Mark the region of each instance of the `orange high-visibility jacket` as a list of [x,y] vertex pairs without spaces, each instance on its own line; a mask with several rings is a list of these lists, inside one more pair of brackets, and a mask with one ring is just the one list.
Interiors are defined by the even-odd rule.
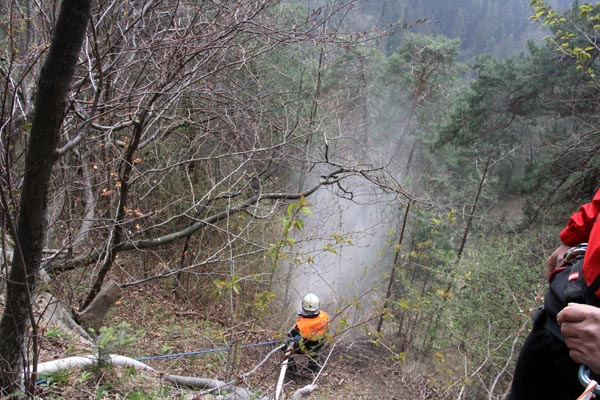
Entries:
[[320,340],[324,338],[327,332],[329,322],[329,318],[328,314],[324,311],[320,311],[318,315],[314,317],[307,317],[300,315],[298,318],[296,325],[300,335],[304,340],[308,340],[313,341]]

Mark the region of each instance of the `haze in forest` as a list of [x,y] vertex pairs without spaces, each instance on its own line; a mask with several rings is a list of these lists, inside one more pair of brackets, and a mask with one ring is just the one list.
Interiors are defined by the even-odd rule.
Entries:
[[[355,17],[350,16],[348,20],[349,27],[354,25],[359,29],[368,29],[372,27],[398,23],[408,25],[419,22],[409,30],[423,34],[438,35],[460,39],[461,43],[461,60],[468,60],[480,54],[489,54],[501,58],[525,51],[528,39],[539,42],[544,34],[544,30],[530,20],[531,12],[529,1],[517,0],[449,0],[367,0],[361,2]],[[382,40],[382,47],[390,54],[401,44],[401,34]],[[570,0],[555,0],[548,3],[563,11],[572,5]]]
[[[339,192],[325,191],[318,193],[313,197],[315,217],[306,219],[306,227],[301,239],[308,242],[310,251],[315,252],[322,248],[331,236],[345,232],[353,242],[352,246],[343,246],[338,253],[324,252],[317,256],[318,273],[311,265],[295,270],[290,267],[290,272],[295,275],[293,290],[297,298],[306,291],[314,291],[324,297],[326,305],[335,306],[365,295],[366,288],[384,284],[387,270],[380,265],[390,262],[383,256],[390,245],[389,232],[393,232],[401,219],[396,205],[375,189],[362,184],[362,188],[353,187],[356,198],[346,199]],[[528,3],[520,0],[502,1],[481,1],[475,0],[453,1],[440,0],[398,1],[371,0],[358,2],[341,24],[350,31],[375,29],[387,26],[403,27],[410,26],[409,31],[424,35],[457,38],[460,42],[457,60],[471,60],[480,54],[489,54],[501,58],[524,52],[528,41],[542,42],[543,30],[530,20],[531,10]],[[410,138],[403,132],[399,121],[387,126],[388,132],[378,137],[371,132],[365,157],[359,160],[375,165],[385,165],[389,172],[401,181],[405,178],[401,160],[407,161]],[[394,54],[402,44],[404,30],[382,38],[377,44],[386,54]],[[353,154],[359,161],[357,150],[343,146],[331,154]],[[326,2],[304,1],[313,8],[323,6]],[[369,296],[364,297],[363,311],[369,313]],[[406,113],[397,102],[392,112],[398,114]],[[363,132],[348,132],[349,136],[362,136]],[[322,242],[313,238],[326,238]],[[371,93],[378,89],[371,87]],[[569,4],[563,0],[562,5]]]
[[[538,17],[525,1],[464,0],[201,2],[155,1],[103,2],[64,0],[57,2],[1,2],[0,113],[0,384],[7,393],[37,392],[54,399],[62,389],[94,398],[128,396],[132,384],[147,392],[136,371],[114,374],[104,364],[108,350],[133,359],[152,354],[174,356],[172,361],[145,360],[160,372],[146,378],[169,395],[181,389],[162,373],[208,377],[211,384],[231,380],[250,397],[273,395],[283,353],[267,346],[282,346],[305,292],[317,293],[332,318],[330,344],[336,351],[317,395],[335,392],[339,399],[359,397],[352,374],[358,365],[390,367],[389,380],[402,390],[433,394],[435,399],[500,398],[508,391],[516,358],[546,285],[543,273],[547,256],[555,248],[566,217],[600,187],[599,49],[588,41],[600,34],[593,18],[568,1],[555,2],[566,17],[554,19],[543,1],[534,1]],[[23,365],[81,356],[99,373],[76,369],[42,385]],[[270,353],[274,362],[253,370]],[[188,353],[219,348],[209,356]]]

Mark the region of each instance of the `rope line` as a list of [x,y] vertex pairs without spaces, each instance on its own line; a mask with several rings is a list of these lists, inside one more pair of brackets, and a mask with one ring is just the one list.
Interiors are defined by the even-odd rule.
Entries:
[[[135,360],[140,361],[169,358],[190,356],[191,355],[198,355],[218,352],[227,351],[231,349],[231,347],[221,347],[219,348],[202,350],[183,353],[177,353],[164,355],[143,357],[135,358]],[[271,341],[256,343],[248,344],[240,346],[242,348],[246,348],[264,346],[279,343],[282,341],[275,340]]]

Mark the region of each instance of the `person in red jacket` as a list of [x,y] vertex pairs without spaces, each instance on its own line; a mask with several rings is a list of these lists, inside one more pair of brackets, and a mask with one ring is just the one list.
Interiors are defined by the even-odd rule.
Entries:
[[[592,202],[585,204],[576,212],[572,214],[566,226],[559,234],[562,244],[547,258],[547,275],[551,286],[546,295],[545,302],[546,310],[539,313],[519,355],[508,400],[575,399],[584,391],[578,377],[580,365],[584,364],[594,373],[600,373],[600,308],[591,305],[574,303],[560,304],[556,297],[561,295],[562,291],[552,287],[559,282],[567,282],[572,279],[570,275],[557,278],[560,274],[570,274],[570,270],[564,270],[565,258],[569,250],[580,244],[588,243],[582,262],[583,277],[587,286],[591,285],[600,273],[600,223],[596,223],[600,212],[600,189],[593,198]],[[600,289],[595,291],[596,296],[600,297]],[[562,308],[554,310],[558,304]]]
[[[571,357],[575,362],[585,365],[590,368],[593,373],[600,374],[600,308],[591,305],[570,303],[556,316]],[[597,222],[600,215],[600,190],[598,190],[590,203],[583,205],[580,210],[572,215],[566,227],[560,234],[563,245],[557,248],[548,259],[548,268],[550,269],[558,264],[564,255],[567,247],[576,243],[587,242],[588,246],[583,263],[583,274],[587,284],[591,285],[600,273],[600,222]],[[600,289],[595,292],[596,296],[600,297]]]
[[[294,353],[299,354],[305,354],[309,356],[309,361],[308,366],[311,371],[316,372],[320,369],[319,360],[319,351],[325,344],[329,326],[329,315],[324,311],[320,309],[320,302],[318,297],[314,293],[309,293],[302,298],[302,309],[298,316],[296,323],[287,335],[294,340]],[[292,356],[289,360],[290,372],[295,373],[296,366]]]
[[[559,234],[562,244],[551,255],[547,260],[548,272],[551,273],[560,262],[569,248],[585,242],[589,243],[583,265],[584,277],[589,286],[600,273],[600,224],[595,223],[600,213],[600,190],[598,190],[590,203],[585,204],[576,212],[571,216],[566,226]],[[600,290],[596,292],[600,296]]]

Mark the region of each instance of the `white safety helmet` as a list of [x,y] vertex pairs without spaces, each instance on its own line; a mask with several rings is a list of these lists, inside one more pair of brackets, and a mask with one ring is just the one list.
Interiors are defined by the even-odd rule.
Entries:
[[318,314],[319,310],[319,306],[320,304],[319,299],[316,295],[312,293],[308,293],[303,297],[302,302],[302,315],[314,315]]

